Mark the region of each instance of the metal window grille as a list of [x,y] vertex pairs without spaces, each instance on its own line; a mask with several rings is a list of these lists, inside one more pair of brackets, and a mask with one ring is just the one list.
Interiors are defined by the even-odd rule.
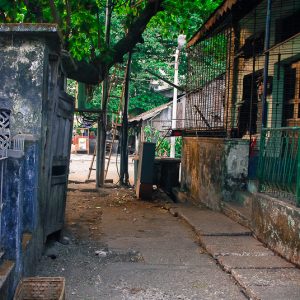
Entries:
[[261,136],[258,175],[260,182],[260,190],[274,195],[279,195],[281,199],[291,200],[299,206],[300,204],[300,184],[299,180],[300,172],[298,165],[300,149],[299,147],[300,119],[300,7],[300,2],[295,0],[273,0],[271,8],[270,43],[269,47],[265,52],[269,60],[267,67],[268,73],[267,81],[266,102],[264,107],[265,113],[265,129],[262,130]]
[[0,158],[4,158],[7,157],[7,151],[10,146],[10,137],[11,139],[10,132],[10,111],[8,110],[0,110]]
[[11,111],[2,109],[1,111],[0,109],[0,245],[1,243],[2,232],[1,228],[2,220],[3,198],[3,193],[4,179],[6,163],[7,155],[8,148],[10,147],[10,112]]
[[226,123],[227,117],[225,101],[227,101],[226,92],[226,81],[228,77],[228,57],[231,34],[231,30],[221,32],[206,39],[189,49],[188,54],[187,98],[186,103],[186,115],[185,126],[186,130],[197,131],[201,134],[206,135],[223,134],[226,130]]

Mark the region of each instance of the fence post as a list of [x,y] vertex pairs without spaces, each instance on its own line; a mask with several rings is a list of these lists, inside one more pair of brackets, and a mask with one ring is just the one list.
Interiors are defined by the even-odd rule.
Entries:
[[259,191],[261,191],[261,184],[263,177],[264,163],[264,159],[265,141],[265,135],[266,131],[263,129],[262,128],[261,135],[259,151],[259,157],[257,173],[257,177],[259,181]]

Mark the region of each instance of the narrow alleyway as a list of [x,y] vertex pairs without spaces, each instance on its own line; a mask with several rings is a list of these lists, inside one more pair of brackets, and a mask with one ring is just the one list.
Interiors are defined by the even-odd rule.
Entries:
[[38,267],[37,275],[44,276],[64,276],[66,280],[66,293],[67,299],[193,299],[246,299],[239,286],[230,275],[223,271],[209,255],[201,248],[193,231],[179,218],[172,216],[165,207],[169,204],[161,199],[165,197],[157,192],[152,203],[135,200],[133,189],[109,188],[99,192],[93,189],[94,184],[70,184],[69,188],[66,215],[66,227],[62,243],[51,241]]

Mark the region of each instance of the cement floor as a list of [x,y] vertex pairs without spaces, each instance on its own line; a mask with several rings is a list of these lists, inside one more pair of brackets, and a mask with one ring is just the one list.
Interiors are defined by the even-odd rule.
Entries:
[[[285,300],[300,299],[300,270],[275,254],[254,238],[248,229],[234,222],[222,214],[199,207],[170,203],[166,203],[167,197],[157,191],[152,202],[143,202],[136,199],[133,190],[113,187],[96,191],[94,183],[84,184],[92,156],[73,154],[70,169],[70,178],[74,183],[69,185],[64,234],[66,238],[63,243],[49,242],[48,247],[38,266],[36,275],[45,276],[62,276],[66,278],[66,299],[168,299],[260,299]],[[118,181],[116,166],[113,162],[110,166],[108,177]],[[129,168],[132,181],[133,175],[133,164]]]
[[66,299],[162,299],[166,300],[183,299],[246,299],[239,285],[230,275],[222,270],[216,262],[199,244],[196,235],[186,223],[179,218],[172,216],[166,208],[166,203],[160,201],[161,197],[158,191],[153,202],[143,202],[136,199],[133,190],[127,189],[113,188],[96,191],[91,184],[70,184],[69,188],[67,205],[65,234],[69,239],[65,239],[66,245],[56,242],[50,243],[38,266],[36,275],[43,276],[64,276],[66,280]]

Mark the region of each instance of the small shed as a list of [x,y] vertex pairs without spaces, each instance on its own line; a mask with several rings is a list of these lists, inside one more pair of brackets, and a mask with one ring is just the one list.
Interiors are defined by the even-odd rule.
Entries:
[[[136,116],[129,119],[129,123],[131,127],[135,129],[135,144],[134,148],[137,149],[138,147],[139,141],[145,141],[144,130],[147,125],[151,130],[155,130],[159,131],[163,135],[168,135],[168,131],[170,131],[172,127],[172,115],[173,101],[168,102]],[[185,111],[185,94],[178,97],[177,103],[177,107],[176,128],[180,129],[184,127]]]
[[12,292],[21,275],[32,273],[36,261],[41,253],[44,243],[49,235],[60,231],[63,227],[72,130],[74,103],[74,99],[65,93],[66,81],[60,60],[61,48],[61,42],[59,32],[55,24],[0,24],[0,55],[1,59],[0,70],[0,140],[7,142],[0,143],[1,167],[1,203],[3,208],[0,214],[0,244],[4,252],[3,259],[13,262],[14,266],[11,270],[13,279],[6,286],[0,293],[6,295],[9,300]]

